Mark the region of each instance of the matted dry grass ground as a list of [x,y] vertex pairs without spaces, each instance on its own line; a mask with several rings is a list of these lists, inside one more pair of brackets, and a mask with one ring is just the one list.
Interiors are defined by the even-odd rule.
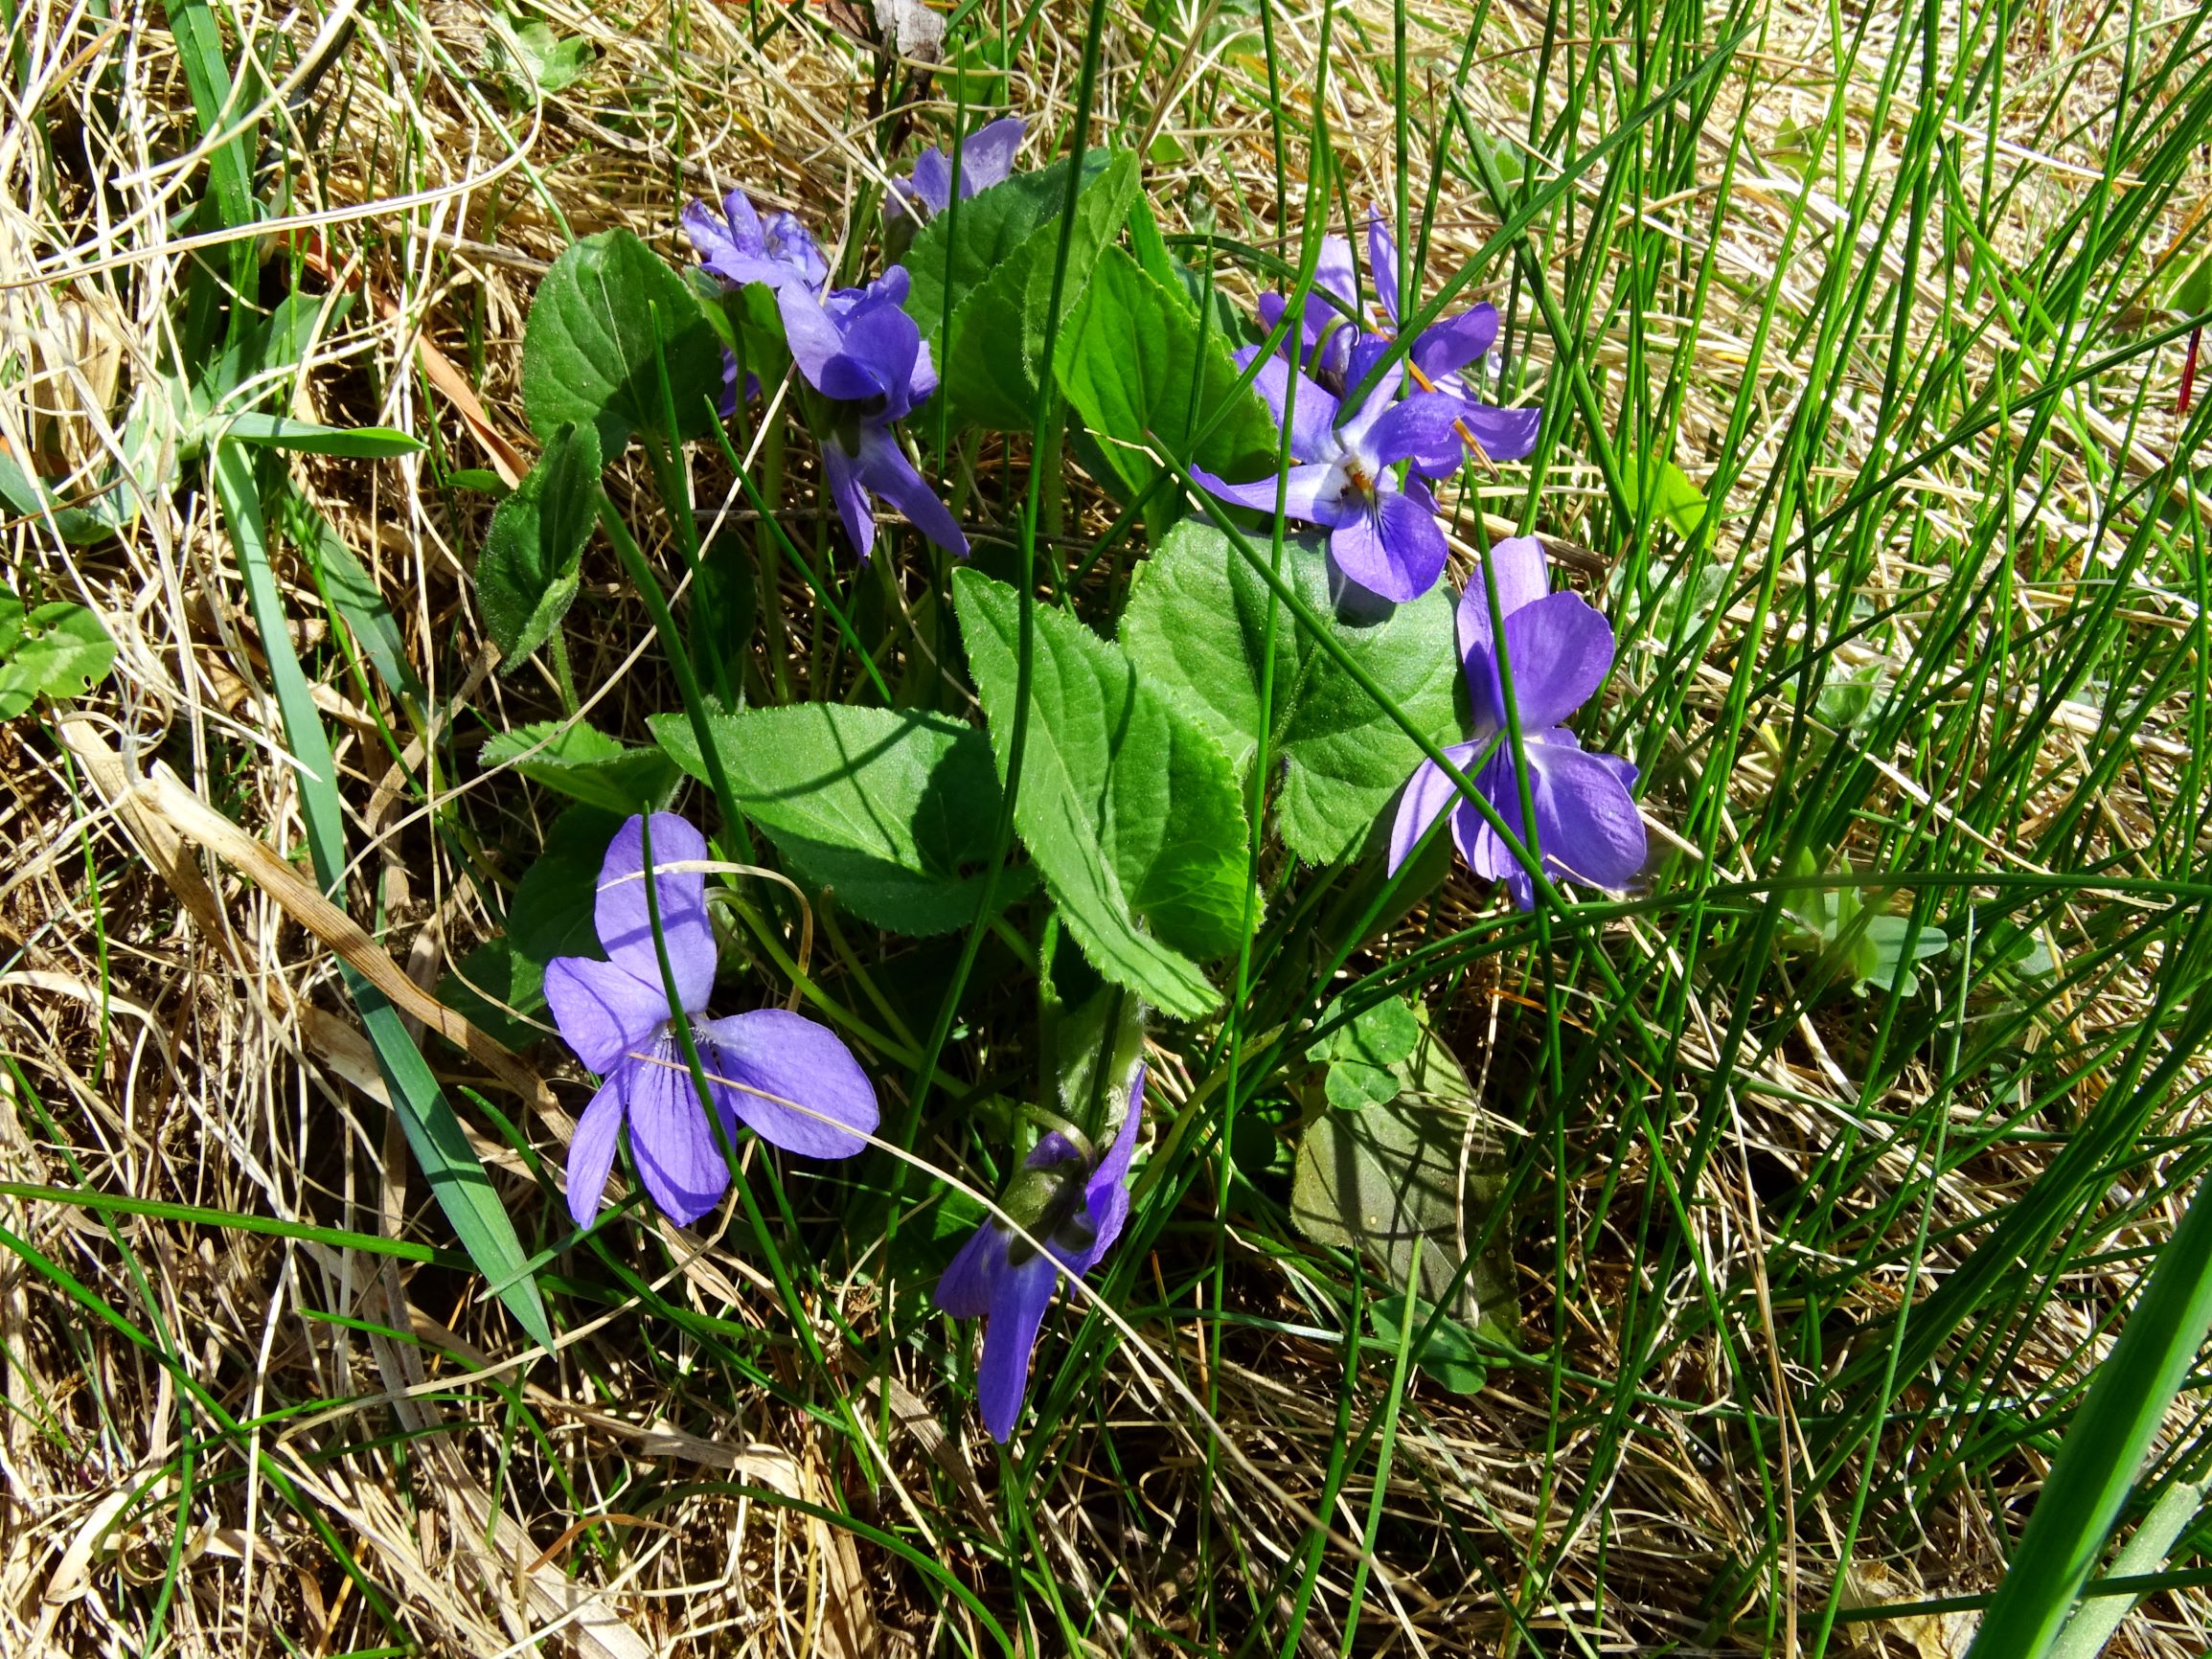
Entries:
[[[178,1654],[385,1652],[375,1597],[429,1650],[476,1656],[571,1648],[587,1655],[951,1651],[895,1557],[741,1486],[909,1527],[979,1584],[992,1574],[972,1547],[1000,1526],[975,1426],[922,1366],[892,1391],[889,1484],[869,1491],[821,1426],[768,1398],[665,1389],[620,1306],[539,1353],[456,1272],[329,1246],[0,1196],[1,1275],[0,1652],[138,1653],[156,1619]],[[0,1115],[0,1177],[445,1241],[398,1134],[325,947],[261,887],[191,852],[127,787],[158,759],[280,851],[301,844],[298,798],[236,569],[200,493],[177,487],[174,428],[130,422],[165,372],[202,156],[163,11],[31,0],[13,12],[14,86],[0,135],[0,433],[49,474],[128,460],[148,489],[123,539],[66,553],[25,521],[9,531],[16,583],[99,608],[122,648],[114,677],[72,716],[0,728],[0,1043],[16,1063]],[[626,224],[672,254],[682,201],[736,183],[832,231],[879,161],[870,124],[907,125],[897,78],[821,19],[702,1],[622,15],[551,5],[540,14],[599,54],[581,82],[536,107],[509,97],[494,72],[502,22],[471,5],[369,6],[236,8],[235,27],[266,63],[259,187],[285,203],[265,244],[279,284],[292,236],[331,299],[296,412],[332,424],[383,423],[429,438],[458,466],[502,467],[529,450],[516,395],[520,334],[535,277],[573,235]],[[1553,1594],[1530,1620],[1544,1651],[1696,1650],[1715,1571],[1766,1537],[1772,1495],[1687,1403],[1729,1398],[1717,1346],[1700,1339],[1643,1381],[1642,1432],[1577,1536],[1556,1534],[1589,1470],[1575,1438],[1554,1444],[1548,1375],[1507,1370],[1468,1399],[1429,1391],[1398,1442],[1362,1646],[1437,1655],[1498,1651],[1509,1626],[1472,1559],[1557,1558]],[[1779,0],[1726,90],[1704,189],[1635,209],[1647,228],[1721,252],[1683,400],[1678,456],[1719,441],[1765,286],[1813,292],[1828,253],[1817,236],[1777,268],[1796,175],[1745,168],[1711,223],[1736,107],[1767,149],[1830,95],[1829,9]],[[425,463],[300,460],[293,473],[375,577],[403,626],[426,733],[515,723],[555,707],[539,670],[494,678],[467,581],[486,510],[428,488]],[[1189,1535],[1201,1496],[1199,1443],[1117,1367],[1116,1462],[1070,1457],[1032,1497],[1046,1570],[1101,1608],[1101,1651],[1210,1649],[1219,1628],[1195,1559],[1154,1551],[1089,1500],[1130,1478],[1172,1535]],[[1108,23],[1095,131],[1165,135],[1147,180],[1162,217],[1269,242],[1276,121],[1257,59],[1232,42],[1185,55],[1137,13]],[[336,674],[324,686],[357,848],[350,894],[394,960],[425,985],[495,925],[449,862],[474,852],[410,803],[367,685]],[[1856,1092],[1809,1021],[1803,1047],[1770,1063],[1790,1095],[1747,1095],[1740,1156],[1719,1164],[1697,1214],[1704,1261],[1736,1275],[1764,1251],[1754,1155],[1799,1174]],[[1219,1411],[1258,1468],[1311,1502],[1336,1431],[1340,1357],[1290,1330],[1230,1337]],[[1339,11],[1327,105],[1351,200],[1391,199],[1390,11],[1361,0]],[[611,564],[593,567],[575,670],[604,726],[670,702]],[[2033,248],[2096,162],[2087,134],[2024,104],[1990,165],[2021,182],[1995,233]],[[1619,1358],[1606,1322],[1634,1265],[1601,1214],[1635,1170],[1565,1193],[1588,1328],[1573,1334],[1577,1367],[1609,1378]],[[1867,1593],[1987,1584],[1999,1557],[1972,1488],[1925,1522],[1926,1549]],[[1015,75],[1014,105],[1043,134],[1063,119],[1081,51],[1081,14],[1051,4]],[[2041,13],[2051,97],[2091,107],[2112,87],[2119,43],[2103,19]],[[741,1256],[689,1246],[663,1283],[701,1311],[753,1325],[782,1317]],[[1255,1576],[1276,1568],[1299,1529],[1274,1497],[1224,1464],[1214,1501]],[[1927,472],[1930,532],[1970,520],[2008,455],[2002,427]],[[2034,1174],[2036,1154],[2018,1148],[1947,1177],[1932,1231],[1968,1224]],[[1306,6],[1274,15],[1288,123],[1302,121],[1321,18]],[[2128,1652],[2205,1651],[2198,1609],[2164,1597],[2128,1626]],[[2122,824],[2174,784],[2178,724],[2107,797]],[[146,1345],[162,1343],[250,1433],[247,1447],[202,1446],[210,1423]],[[1448,178],[1433,268],[1451,269],[1494,222]],[[587,1534],[570,1527],[650,1465],[685,1489]],[[1490,11],[1482,52],[1497,63],[1537,52],[1541,12],[1510,3]],[[1416,75],[1449,76],[1464,17],[1416,7]],[[1776,349],[1754,449],[1774,444],[1789,417],[1803,339]],[[2064,1371],[2091,1333],[2068,1300],[2018,1365]],[[1595,474],[1552,476],[1540,527],[1574,540]],[[1247,1262],[1235,1293],[1295,1327],[1305,1309],[1280,1275]],[[132,1323],[101,1324],[20,1261],[36,1250]],[[2064,479],[2034,509],[2051,537],[2082,538],[2081,479]],[[1955,1634],[1926,1622],[1849,1635],[1936,1659]],[[487,773],[439,785],[511,814],[529,811],[511,781]],[[1506,76],[1475,75],[1467,95],[1500,133],[1516,124]],[[1849,147],[1881,151],[1871,67],[1859,70]],[[1352,1591],[1351,1562],[1323,1567],[1312,1642]],[[1196,1377],[1197,1332],[1158,1322],[1146,1336]],[[322,603],[285,566],[304,644],[320,643]],[[514,1153],[486,1138],[516,1204],[537,1201]],[[1364,1466],[1339,1495],[1338,1522],[1356,1531],[1369,1496]],[[2081,1021],[2115,1030],[2135,1016],[2118,989]],[[1804,1555],[1806,1605],[1827,1590],[1819,1548]],[[272,1492],[282,1480],[329,1523],[321,1533]],[[1860,1291],[1877,1313],[1902,1278],[1874,1274]],[[1524,481],[1501,475],[1492,511],[1515,511]],[[2172,1221],[2171,1201],[2139,1218],[2145,1244]],[[1532,1285],[1554,1271],[1549,1244],[1522,1262]],[[536,1147],[557,1153],[561,1125],[533,1120]],[[2062,780],[2076,761],[2054,745],[2039,761]],[[1718,1060],[1711,1036],[1692,1036],[1688,1064]],[[1595,360],[1627,360],[1620,321]],[[1883,366],[1857,371],[1871,409]]]

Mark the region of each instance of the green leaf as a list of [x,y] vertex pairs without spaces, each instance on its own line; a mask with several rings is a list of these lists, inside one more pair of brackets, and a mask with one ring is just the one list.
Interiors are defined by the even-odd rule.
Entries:
[[[1361,1010],[1350,1020],[1334,1027],[1327,1038],[1309,1047],[1308,1056],[1311,1059],[1350,1058],[1385,1068],[1411,1056],[1421,1037],[1421,1024],[1412,1007],[1401,997],[1386,996]],[[1343,1016],[1343,998],[1337,997],[1324,1011],[1322,1024],[1332,1024]]]
[[[618,457],[633,430],[677,439],[702,437],[712,428],[714,404],[722,390],[722,361],[718,338],[691,287],[632,233],[618,228],[583,239],[565,249],[540,283],[526,324],[522,374],[525,409],[534,434],[547,441],[567,423],[595,425],[603,458]],[[664,357],[678,430],[668,434],[656,354]]]
[[1325,1096],[1331,1105],[1342,1110],[1355,1111],[1392,1100],[1399,1091],[1399,1080],[1388,1068],[1376,1066],[1345,1057],[1333,1062],[1326,1073]]
[[[840,906],[889,931],[920,937],[961,928],[974,919],[1000,808],[1000,791],[985,735],[951,718],[923,711],[806,704],[710,716],[710,728],[732,792],[743,811],[762,827],[787,861],[814,886],[832,888]],[[657,741],[688,774],[703,781],[708,774],[687,716],[673,713],[650,721]],[[1001,885],[1001,896],[1016,896],[1023,888]]]
[[[1061,229],[1057,214],[1035,230],[957,305],[942,360],[942,388],[960,421],[996,431],[1029,431],[1035,423],[1039,390],[1037,373],[1052,318],[1052,288]],[[1118,153],[1079,193],[1059,313],[1061,330],[1076,310],[1102,249],[1118,234],[1136,188],[1137,170],[1133,154]],[[989,191],[963,205],[962,214],[988,195]]]
[[0,452],[0,496],[18,514],[43,527],[50,522],[65,545],[84,545],[109,538],[115,532],[100,518],[81,509],[56,506],[46,486],[24,468],[11,456]]
[[[957,213],[935,214],[915,236],[902,262],[909,274],[909,288],[903,307],[930,341],[936,342],[946,327],[948,295],[952,312],[1007,262],[1025,256],[1024,247],[1045,225],[1055,226],[1065,199],[1067,160],[1063,158],[1041,170],[1019,171],[960,202]],[[1094,151],[1086,174],[1104,170],[1104,151]]]
[[[1423,1239],[1420,1292],[1432,1303],[1446,1294],[1460,1264],[1467,1240],[1480,1233],[1486,1211],[1502,1190],[1497,1148],[1481,1136],[1471,1088],[1456,1058],[1434,1034],[1425,1031],[1411,1054],[1389,1068],[1398,1085],[1393,1097],[1357,1111],[1316,1109],[1308,1116],[1293,1172],[1291,1219],[1310,1239],[1366,1255],[1400,1288],[1406,1287],[1416,1239]],[[1498,1248],[1470,1267],[1453,1312],[1510,1328],[1513,1321],[1510,1264]]]
[[[1653,493],[1647,511],[1654,522],[1663,523],[1686,540],[1705,518],[1708,502],[1677,466],[1669,461],[1654,463],[1651,472]],[[1630,510],[1642,514],[1647,511],[1642,499],[1642,472],[1633,456],[1623,453],[1619,458],[1620,479],[1623,494]]]
[[[1479,1392],[1487,1380],[1487,1365],[1471,1332],[1452,1319],[1439,1315],[1426,1339],[1413,1352],[1414,1363],[1448,1392],[1465,1395]],[[1432,1317],[1433,1305],[1417,1299],[1410,1300],[1402,1293],[1369,1303],[1369,1320],[1380,1341],[1395,1350],[1409,1321],[1417,1337]]]
[[1911,965],[1944,953],[1950,944],[1947,934],[1939,927],[1924,922],[1906,946],[1912,924],[1907,918],[1879,914],[1868,919],[1865,941],[1869,948],[1860,961],[1861,969],[1856,988],[1862,992],[1870,985],[1910,996],[1917,989],[1917,978]]
[[[1121,624],[1121,640],[1146,683],[1220,740],[1242,775],[1253,762],[1260,732],[1260,686],[1267,656],[1268,588],[1219,530],[1193,519],[1177,525],[1140,573]],[[1279,831],[1289,850],[1312,863],[1331,863],[1354,856],[1379,829],[1381,815],[1424,757],[1419,745],[1313,641],[1287,610],[1276,607],[1270,758],[1286,768],[1276,807]],[[1455,697],[1460,677],[1450,593],[1442,585],[1409,604],[1370,610],[1339,609],[1332,600],[1325,544],[1315,535],[1285,540],[1284,573],[1348,652],[1422,729],[1442,742],[1460,738]]]
[[604,957],[595,923],[597,885],[608,846],[629,813],[588,805],[568,807],[554,823],[541,854],[523,875],[507,913],[507,943],[514,952],[541,969],[557,956]]
[[477,947],[438,982],[438,1000],[460,1012],[480,1029],[513,1049],[523,1049],[545,1034],[530,1017],[544,1011],[543,964],[521,954],[506,940],[494,940]]
[[223,438],[251,445],[307,453],[371,459],[409,455],[422,452],[426,445],[407,433],[384,426],[336,428],[255,411],[247,411],[222,418]]
[[646,809],[658,810],[671,799],[678,780],[676,764],[657,748],[629,746],[583,723],[556,720],[529,724],[493,737],[485,746],[479,760],[487,768],[513,761],[524,777],[581,802],[627,816]]
[[[1235,949],[1247,902],[1246,825],[1232,768],[1216,741],[1141,680],[1127,655],[1071,618],[1039,606],[1035,615],[1035,655],[1025,754],[1015,821],[1068,928],[1099,972],[1179,1018],[1197,1018],[1220,1000],[1196,962]],[[1007,770],[1017,687],[1018,600],[1013,590],[966,566],[954,574],[954,600],[1002,778]]]
[[0,596],[11,614],[6,618],[5,630],[11,636],[0,665],[0,719],[12,718],[26,711],[39,695],[57,700],[81,696],[109,672],[117,651],[97,614],[80,604],[64,602],[41,605],[26,613],[13,596]]
[[1238,481],[1273,470],[1278,433],[1264,402],[1250,388],[1237,389],[1239,372],[1224,336],[1206,330],[1178,292],[1173,292],[1118,247],[1105,249],[1067,328],[1055,368],[1063,393],[1100,443],[1100,449],[1132,497],[1150,487],[1163,469],[1153,456],[1158,453]]
[[560,37],[545,21],[519,22],[508,17],[502,44],[521,74],[540,94],[555,95],[572,85],[593,62],[595,55],[590,43],[581,36]]
[[579,561],[595,524],[602,466],[598,436],[592,424],[562,424],[517,489],[497,505],[476,572],[478,598],[488,631],[502,652],[502,670],[512,673],[556,630],[579,589]]

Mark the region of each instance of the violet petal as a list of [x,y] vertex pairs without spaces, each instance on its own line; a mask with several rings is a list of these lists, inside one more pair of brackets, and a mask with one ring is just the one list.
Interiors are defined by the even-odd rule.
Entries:
[[846,1157],[863,1150],[880,1119],[874,1086],[845,1043],[825,1026],[787,1010],[764,1009],[700,1023],[695,1029],[702,1063],[719,1104],[774,1146],[816,1159]]
[[[705,907],[705,875],[699,871],[667,873],[667,866],[707,859],[707,843],[698,830],[679,815],[663,812],[651,816],[652,851],[660,927],[677,994],[686,1013],[703,1010],[714,982],[718,951]],[[645,883],[644,818],[632,815],[615,834],[602,867],[594,918],[599,937],[610,959],[641,983],[660,989],[664,984]]]

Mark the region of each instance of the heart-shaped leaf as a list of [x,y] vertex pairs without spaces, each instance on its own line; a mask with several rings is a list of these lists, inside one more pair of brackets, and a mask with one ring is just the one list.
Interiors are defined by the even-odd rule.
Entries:
[[[1289,850],[1312,863],[1351,858],[1375,835],[1380,816],[1424,757],[1420,745],[1295,620],[1220,531],[1193,519],[1174,529],[1141,573],[1121,623],[1121,639],[1147,683],[1213,734],[1242,772],[1250,766],[1259,745],[1262,680],[1273,650],[1270,759],[1285,768],[1276,808],[1279,833]],[[1317,537],[1302,536],[1285,542],[1282,572],[1334,639],[1421,731],[1443,742],[1461,736],[1455,698],[1461,677],[1454,640],[1452,596],[1441,586],[1408,604],[1357,609],[1335,601],[1326,551]]]
[[[1251,387],[1238,388],[1239,372],[1223,335],[1207,329],[1178,292],[1171,291],[1118,247],[1105,248],[1068,325],[1055,367],[1062,391],[1099,443],[1099,450],[1131,500],[1152,488],[1163,469],[1155,454],[1238,480],[1268,470],[1276,455],[1276,432],[1266,408]],[[1180,498],[1171,491],[1156,499],[1170,507]]]
[[598,433],[589,422],[560,426],[517,489],[497,505],[476,572],[479,603],[488,631],[502,652],[502,670],[512,673],[553,633],[577,595],[579,560],[596,521],[602,463]]
[[[705,436],[713,427],[714,406],[723,388],[719,342],[693,289],[634,234],[618,228],[583,239],[565,249],[540,282],[526,325],[522,371],[524,407],[534,433],[547,440],[568,423],[594,425],[603,458],[618,457],[631,432],[645,430],[673,440]],[[675,430],[669,431],[668,409],[673,405]],[[668,393],[664,398],[661,376],[664,363]]]
[[[1035,660],[1015,823],[1069,930],[1098,971],[1179,1018],[1197,1018],[1220,1000],[1197,963],[1234,950],[1250,902],[1246,867],[1246,823],[1232,769],[1216,741],[1141,680],[1126,654],[1075,620],[1040,606],[1035,614]],[[1008,769],[1017,693],[1018,599],[1013,590],[968,567],[954,573],[955,602],[1002,778]]]
[[[818,888],[832,888],[838,904],[878,926],[915,937],[947,932],[972,921],[983,885],[980,871],[992,853],[1001,796],[987,739],[972,727],[924,711],[804,704],[710,716],[710,727],[732,794],[793,867]],[[656,740],[685,771],[704,782],[708,774],[688,717],[676,713],[650,721]],[[1029,880],[1022,871],[1017,881],[998,888],[1002,897],[1017,897]]]
[[513,762],[525,777],[580,802],[627,816],[640,811],[660,809],[669,801],[679,779],[675,763],[658,749],[629,746],[582,722],[547,721],[526,725],[494,737],[485,745],[479,760],[488,767]]

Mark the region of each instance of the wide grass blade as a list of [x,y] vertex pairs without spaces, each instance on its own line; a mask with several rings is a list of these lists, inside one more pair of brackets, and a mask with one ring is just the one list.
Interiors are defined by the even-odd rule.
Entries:
[[[349,968],[341,969],[363,1020],[411,1149],[469,1259],[490,1283],[504,1285],[499,1297],[533,1340],[550,1346],[554,1333],[536,1282],[521,1273],[527,1258],[511,1218],[426,1061],[388,999]],[[343,812],[334,757],[285,626],[286,617],[269,562],[258,483],[249,452],[224,443],[210,453],[209,468],[265,655],[290,746],[317,879],[333,902],[343,903],[342,881],[347,863]]]
[[2100,1557],[2165,1416],[2212,1326],[2212,1190],[2201,1187],[2176,1234],[2159,1250],[2137,1305],[2074,1417],[1967,1659],[2042,1659],[2051,1649]]

